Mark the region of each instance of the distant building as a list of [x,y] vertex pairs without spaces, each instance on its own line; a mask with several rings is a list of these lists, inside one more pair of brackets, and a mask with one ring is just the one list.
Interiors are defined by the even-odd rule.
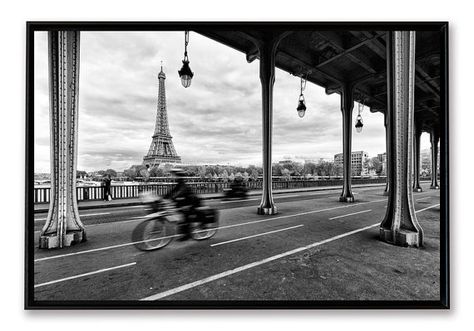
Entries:
[[[367,167],[365,166],[365,162],[368,158],[369,157],[367,152],[361,151],[354,151],[356,152],[352,152],[351,159],[351,164],[352,176],[358,176],[365,175],[369,172],[368,171]],[[339,153],[339,154],[334,155],[334,162],[335,166],[339,166],[343,167],[343,153]]]

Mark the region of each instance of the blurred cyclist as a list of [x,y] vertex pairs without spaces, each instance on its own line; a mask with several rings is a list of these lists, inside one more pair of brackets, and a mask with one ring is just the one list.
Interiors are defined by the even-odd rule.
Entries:
[[196,208],[200,207],[201,203],[200,199],[197,195],[193,193],[190,187],[186,184],[185,180],[186,172],[181,169],[173,169],[169,172],[177,179],[177,184],[169,193],[164,196],[165,199],[170,199],[176,202],[176,206],[184,215],[184,220],[181,226],[181,231],[183,235],[178,241],[182,241],[190,239],[191,235],[190,231],[191,229],[190,224],[193,217],[196,217]]

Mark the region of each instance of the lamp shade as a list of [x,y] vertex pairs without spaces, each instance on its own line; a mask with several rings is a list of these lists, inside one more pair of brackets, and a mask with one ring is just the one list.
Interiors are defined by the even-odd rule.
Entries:
[[306,109],[307,109],[305,103],[304,97],[301,95],[300,94],[299,102],[297,107],[297,111],[300,118],[304,117]]
[[185,60],[182,60],[183,64],[182,68],[178,71],[178,73],[181,79],[182,85],[186,88],[190,86],[191,85],[191,81],[194,75],[189,66],[189,61]]
[[361,116],[359,115],[358,115],[356,124],[355,125],[356,130],[359,134],[362,130],[363,126],[363,121]]

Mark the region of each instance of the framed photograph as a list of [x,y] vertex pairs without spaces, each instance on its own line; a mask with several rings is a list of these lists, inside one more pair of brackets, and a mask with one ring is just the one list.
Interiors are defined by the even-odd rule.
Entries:
[[448,46],[448,22],[27,22],[26,94],[26,134],[25,309],[304,309],[382,309],[449,309]]

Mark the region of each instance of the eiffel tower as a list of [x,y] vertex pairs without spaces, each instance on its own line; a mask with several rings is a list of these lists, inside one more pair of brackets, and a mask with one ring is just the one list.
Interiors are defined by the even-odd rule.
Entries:
[[155,129],[150,147],[148,153],[143,159],[143,164],[148,165],[152,168],[162,163],[181,163],[181,157],[177,155],[176,151],[174,147],[170,133],[168,122],[166,105],[165,82],[166,76],[163,71],[163,67],[161,65],[161,70],[158,76],[159,83],[158,102]]

